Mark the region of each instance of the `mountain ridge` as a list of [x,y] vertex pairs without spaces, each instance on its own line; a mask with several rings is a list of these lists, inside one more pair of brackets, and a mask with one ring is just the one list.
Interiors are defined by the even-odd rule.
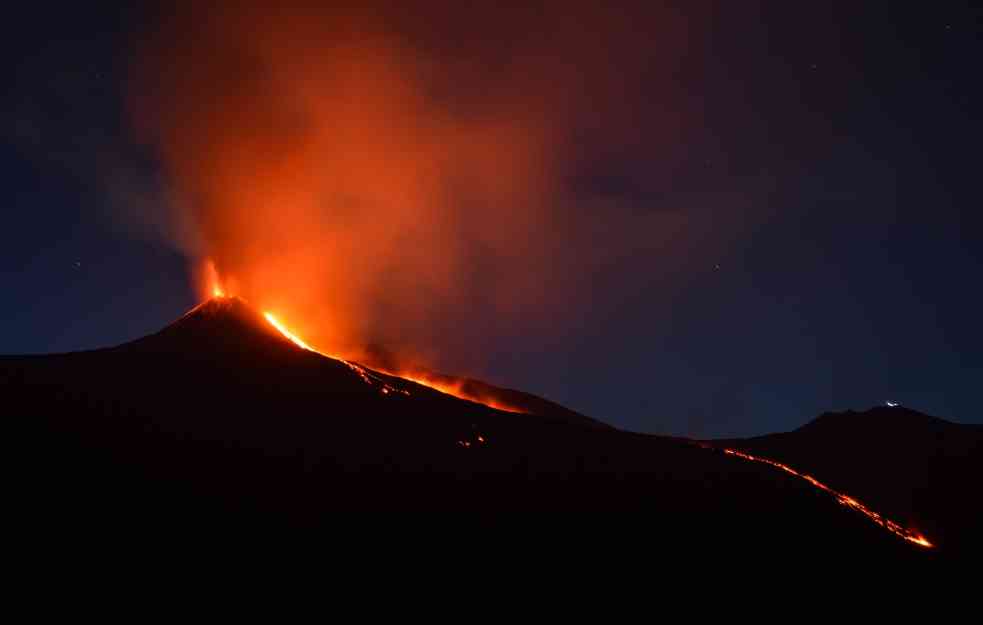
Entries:
[[977,525],[983,517],[983,503],[967,494],[978,489],[977,479],[983,474],[983,425],[955,423],[901,406],[876,406],[863,411],[826,412],[791,431],[746,438],[712,440],[707,443],[718,448],[732,448],[791,465],[797,469],[819,477],[836,489],[852,494],[892,518],[918,527],[952,549],[979,549],[983,544],[977,533]]
[[[259,321],[256,313],[210,315],[225,310],[212,303],[157,333],[114,348],[27,359],[0,358],[0,388],[7,403],[15,446],[10,453],[23,474],[15,507],[30,524],[87,510],[97,525],[121,515],[155,527],[176,514],[223,523],[265,523],[298,528],[325,527],[337,511],[468,511],[487,515],[505,511],[617,511],[643,515],[642,531],[704,544],[758,543],[807,550],[817,546],[909,555],[911,548],[839,505],[826,494],[777,471],[699,447],[691,441],[592,427],[580,422],[497,410],[371,371],[367,381],[354,365],[301,349]],[[564,527],[581,534],[595,523],[567,518]],[[611,519],[613,536],[622,524]]]

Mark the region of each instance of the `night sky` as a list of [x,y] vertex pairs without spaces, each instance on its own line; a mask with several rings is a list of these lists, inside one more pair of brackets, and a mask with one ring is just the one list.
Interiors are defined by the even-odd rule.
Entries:
[[[756,434],[792,429],[825,410],[862,409],[889,400],[955,421],[982,422],[976,395],[983,378],[983,221],[979,204],[983,19],[972,3],[910,7],[905,3],[694,2],[673,11],[684,31],[631,51],[630,94],[639,132],[578,162],[564,182],[570,219],[585,206],[617,205],[616,214],[595,216],[591,232],[579,245],[613,250],[632,240],[632,253],[607,255],[591,274],[557,275],[557,281],[578,286],[552,332],[541,323],[506,325],[481,320],[439,352],[438,367],[539,394],[620,427],[647,432],[709,437]],[[4,206],[0,242],[0,290],[5,314],[0,329],[0,353],[47,353],[116,345],[158,329],[197,303],[190,250],[160,234],[172,195],[167,173],[151,149],[134,137],[128,107],[134,45],[156,13],[98,4],[71,8],[41,2],[5,16],[2,37],[5,85],[0,101],[0,183]],[[650,213],[674,227],[639,250],[628,217]],[[610,123],[621,137],[635,118],[612,120],[598,112],[587,134],[603,135]],[[470,22],[481,45],[495,46],[499,33]],[[458,43],[449,39],[431,54],[452,58]],[[464,107],[474,94],[451,94]],[[606,78],[619,78],[614,64],[604,67]],[[663,19],[663,8],[651,9],[652,21]],[[453,21],[462,40],[473,34]]]

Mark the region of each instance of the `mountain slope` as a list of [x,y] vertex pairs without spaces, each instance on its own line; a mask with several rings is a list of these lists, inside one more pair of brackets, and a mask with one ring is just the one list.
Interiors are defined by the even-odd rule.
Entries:
[[[0,388],[6,404],[11,457],[20,476],[11,501],[26,527],[64,521],[101,527],[122,518],[140,527],[206,522],[324,528],[337,510],[467,510],[485,513],[512,510],[588,510],[637,512],[635,541],[670,536],[684,544],[770,545],[781,548],[912,553],[911,548],[799,481],[775,471],[676,439],[632,434],[575,421],[499,411],[296,347],[242,302],[212,300],[157,334],[118,347],[63,355],[0,358]],[[552,531],[598,532],[598,522],[573,530],[567,522]],[[623,531],[627,523],[608,519],[614,536]]]
[[979,489],[978,480],[983,474],[983,426],[957,424],[901,407],[877,407],[864,412],[827,413],[793,431],[740,440],[712,441],[714,445],[735,448],[785,463],[819,478],[834,488],[856,496],[875,509],[906,525],[917,527],[932,537],[935,542],[952,550],[982,546],[976,531],[983,518],[983,501],[973,494]]

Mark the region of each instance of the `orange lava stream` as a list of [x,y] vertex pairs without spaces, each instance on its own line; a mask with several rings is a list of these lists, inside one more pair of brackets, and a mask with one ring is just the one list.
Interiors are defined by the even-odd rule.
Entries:
[[[382,394],[397,394],[410,395],[408,391],[394,387],[365,367],[330,354],[323,353],[315,349],[289,330],[271,313],[265,311],[264,316],[268,322],[284,336],[300,348],[337,360],[343,363],[359,375],[368,385],[379,385]],[[420,377],[395,374],[389,374],[413,382],[452,396],[485,405],[498,410],[513,412],[523,412],[514,408],[484,397],[478,397],[464,392],[456,385],[451,385]]]
[[840,504],[860,512],[877,524],[907,541],[925,548],[930,548],[935,546],[918,532],[908,529],[870,509],[860,502],[831,488],[808,474],[801,473],[784,464],[765,458],[756,456],[737,450],[726,448],[722,450],[727,454],[747,460],[770,465],[806,481],[818,488],[832,495]]
[[[371,386],[378,386],[380,392],[385,395],[396,394],[410,395],[409,391],[397,388],[389,384],[376,373],[357,364],[332,355],[321,352],[315,349],[289,330],[270,312],[263,312],[265,319],[286,338],[302,349],[339,361],[358,374],[365,383]],[[459,398],[477,402],[500,410],[515,411],[485,401],[453,392],[457,387],[434,383],[411,377],[389,374],[397,377],[414,382]],[[483,435],[477,434],[474,441],[468,440],[460,440],[456,443],[464,448],[469,449],[473,446],[482,446],[487,444],[487,440]]]
[[[517,413],[525,413],[521,409],[501,403],[492,398],[482,395],[476,395],[463,390],[462,383],[452,384],[417,375],[409,375],[402,373],[385,371],[386,374],[404,379],[455,397],[484,405],[502,411]],[[264,316],[269,323],[288,339],[301,348],[342,362],[354,371],[367,383],[371,385],[380,384],[382,394],[399,393],[409,396],[409,392],[393,387],[364,367],[331,354],[327,354],[315,349],[289,330],[271,313],[265,311]]]
[[290,331],[277,319],[270,312],[264,312],[264,318],[284,336],[300,348],[341,362],[353,371],[366,383],[373,386],[378,385],[383,394],[397,393],[409,395],[408,391],[395,388],[362,366],[335,356],[318,351]]
[[[302,349],[314,352],[341,362],[358,374],[366,383],[374,386],[378,385],[383,394],[397,394],[410,395],[409,391],[394,387],[370,370],[362,366],[334,355],[328,354],[315,349],[289,330],[271,313],[265,311],[264,316],[268,322],[284,336]],[[484,396],[479,396],[463,391],[460,384],[451,384],[417,375],[410,375],[394,372],[384,372],[389,375],[413,382],[452,396],[484,405],[498,410],[516,413],[524,413],[520,409],[500,403],[491,398]]]
[[505,404],[485,395],[478,395],[466,392],[463,388],[463,383],[449,383],[418,375],[393,372],[386,372],[392,375],[402,378],[458,398],[482,404],[501,411],[523,414],[527,411]]
[[265,312],[264,316],[268,322],[276,328],[283,335],[298,346],[305,350],[320,353],[290,331],[269,312]]

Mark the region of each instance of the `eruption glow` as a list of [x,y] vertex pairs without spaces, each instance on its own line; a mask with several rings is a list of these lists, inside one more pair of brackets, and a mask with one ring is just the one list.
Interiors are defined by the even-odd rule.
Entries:
[[432,388],[446,394],[478,403],[503,411],[517,413],[526,413],[523,409],[505,403],[489,395],[472,393],[465,388],[466,382],[460,380],[448,381],[421,373],[413,373],[409,374],[396,372],[387,372],[394,376],[409,380],[418,384]]
[[213,261],[209,260],[204,263],[202,271],[206,290],[213,298],[222,298],[226,296],[226,292],[223,286],[216,268]]
[[[267,311],[264,316],[268,322],[284,336],[296,345],[301,348],[335,360],[340,361],[361,377],[364,382],[371,385],[377,383],[381,385],[380,389],[383,394],[387,394],[399,391],[376,376],[371,374],[367,369],[355,363],[343,359],[339,357],[321,352],[315,349],[286,328],[279,320]],[[402,390],[403,394],[409,395],[408,392]]]
[[808,474],[801,473],[782,463],[729,448],[722,450],[727,454],[751,461],[767,464],[806,481],[818,488],[832,495],[840,504],[857,511],[861,513],[878,525],[907,541],[925,548],[930,548],[935,546],[918,532],[908,529],[872,510],[855,499],[833,489]]
[[266,312],[264,316],[268,322],[276,328],[283,335],[298,346],[305,350],[320,353],[291,332],[270,313]]
[[[660,211],[645,210],[578,183],[591,158],[604,162],[627,146],[654,145],[666,151],[679,127],[682,93],[671,85],[674,63],[693,54],[685,42],[684,17],[639,0],[633,8],[595,3],[459,3],[432,0],[410,3],[364,0],[354,3],[267,2],[244,0],[233,4],[179,0],[167,4],[135,46],[128,105],[137,139],[153,147],[167,179],[169,220],[148,214],[195,263],[208,256],[222,269],[221,281],[200,279],[200,292],[207,297],[240,296],[269,307],[304,329],[306,340],[360,362],[373,345],[386,348],[394,371],[428,369],[479,372],[486,364],[479,340],[491,345],[498,337],[569,331],[556,311],[569,311],[574,299],[594,297],[579,279],[615,265],[614,260],[666,248],[654,240],[679,240],[679,222]],[[665,76],[658,103],[668,113],[661,117],[635,90],[641,77]],[[456,395],[464,391],[417,378],[419,382]],[[588,244],[603,225],[606,245]],[[652,130],[658,141],[640,141],[642,129]]]
[[[290,330],[270,312],[264,312],[264,318],[286,338],[302,349],[342,362],[360,376],[365,383],[375,386],[379,386],[380,392],[386,395],[393,394],[410,395],[409,391],[392,386],[372,371],[353,362],[348,361],[337,356],[321,352],[310,345]],[[466,392],[463,388],[464,382],[447,383],[427,377],[413,377],[396,374],[389,374],[433,389],[445,394],[484,405],[498,410],[523,413],[523,410],[510,406],[491,397],[481,396]]]

